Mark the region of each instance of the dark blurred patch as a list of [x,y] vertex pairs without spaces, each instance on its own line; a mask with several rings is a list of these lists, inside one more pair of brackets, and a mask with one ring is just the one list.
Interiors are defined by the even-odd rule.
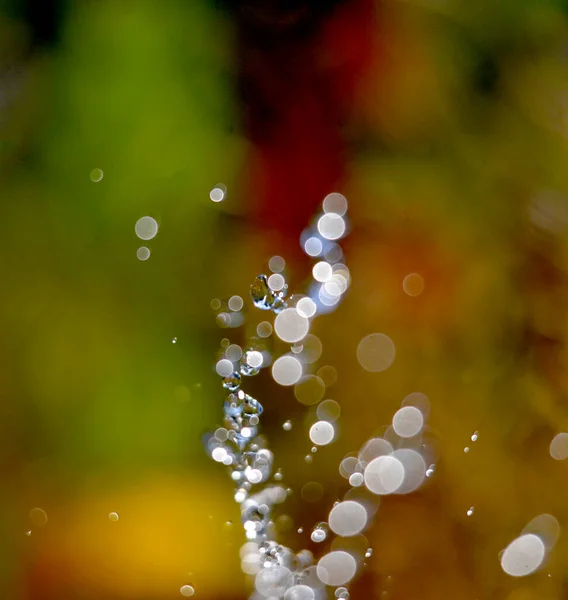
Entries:
[[217,5],[232,12],[241,28],[250,30],[253,34],[269,43],[275,35],[291,35],[295,36],[309,34],[328,13],[337,5],[341,3],[346,3],[347,0],[218,0]]
[[28,27],[33,48],[50,47],[56,44],[59,40],[63,21],[67,6],[66,0],[23,0],[16,4],[16,16],[24,20]]
[[474,81],[474,88],[483,94],[492,95],[498,90],[499,78],[499,68],[497,58],[489,52],[482,52],[475,66],[473,79]]

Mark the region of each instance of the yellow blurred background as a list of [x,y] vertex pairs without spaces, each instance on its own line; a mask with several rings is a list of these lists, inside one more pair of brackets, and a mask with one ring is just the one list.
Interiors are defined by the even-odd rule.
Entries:
[[[246,599],[252,586],[240,570],[239,547],[245,542],[230,477],[205,454],[201,435],[221,425],[224,394],[213,367],[221,338],[243,344],[260,319],[247,298],[250,284],[275,253],[286,258],[291,291],[303,289],[311,263],[300,253],[297,231],[263,219],[262,197],[255,196],[251,166],[260,142],[247,130],[239,80],[270,44],[281,44],[284,63],[289,46],[309,43],[315,71],[343,87],[353,37],[338,35],[352,12],[369,10],[365,68],[357,72],[336,130],[345,150],[336,188],[348,197],[351,231],[343,246],[353,282],[338,311],[315,320],[312,332],[324,343],[320,365],[334,365],[339,379],[324,394],[342,406],[338,440],[306,461],[311,445],[306,434],[315,410],[298,403],[290,389],[277,387],[267,371],[250,383],[252,394],[264,404],[263,429],[292,494],[282,510],[294,523],[281,540],[297,551],[306,547],[321,555],[308,533],[348,488],[337,465],[389,422],[405,396],[419,390],[430,398],[429,428],[437,450],[435,473],[416,494],[384,499],[367,536],[374,553],[351,589],[351,598],[394,600],[557,600],[568,597],[567,465],[550,457],[549,442],[567,428],[568,248],[568,27],[565,3],[553,0],[332,2],[299,38],[260,37],[254,51],[239,52],[250,13],[269,23],[259,2],[240,2],[229,8],[203,0],[136,1],[53,2],[58,24],[52,40],[39,42],[34,4],[0,3],[0,195],[3,212],[1,233],[0,388],[0,591],[6,600],[163,600],[180,597],[181,585],[193,585],[196,599]],[[541,570],[525,578],[509,578],[500,567],[498,555],[532,518],[546,512],[559,521],[562,534]],[[387,334],[397,347],[394,365],[382,373],[366,373],[357,362],[356,349],[361,338],[375,331]],[[241,329],[218,329],[210,300],[244,296],[248,323]],[[160,224],[147,261],[138,260],[134,223],[147,214]],[[312,480],[324,485],[318,502],[303,501],[301,487]],[[410,272],[422,275],[424,291],[409,296],[402,283]],[[316,33],[341,10],[332,42]],[[228,187],[225,201],[213,204],[208,193],[220,181]],[[274,214],[300,210],[292,198]]]

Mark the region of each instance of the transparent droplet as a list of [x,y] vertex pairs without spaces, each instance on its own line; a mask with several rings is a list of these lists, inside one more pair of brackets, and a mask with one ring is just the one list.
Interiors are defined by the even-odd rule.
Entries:
[[469,447],[465,447],[464,449],[464,453],[469,453],[470,449]]
[[290,431],[292,428],[292,422],[289,420],[288,420],[283,423],[283,426],[282,426],[285,431]]
[[233,392],[239,389],[241,382],[241,376],[236,370],[230,375],[223,379],[223,386],[230,391]]
[[240,296],[234,295],[236,296],[233,296],[229,299],[228,304],[229,308],[233,311],[240,311],[243,307],[244,303],[242,298]]
[[476,431],[472,434],[471,439],[471,441],[476,442],[478,438],[478,432]]
[[372,556],[373,550],[373,549],[369,547],[366,552],[365,554],[365,558],[368,558]]
[[241,374],[248,376],[253,376],[259,373],[261,367],[263,363],[263,357],[261,352],[254,350],[246,350],[241,358],[240,367]]
[[270,289],[266,275],[258,275],[251,285],[250,292],[252,301],[256,307],[262,310],[269,310],[278,311],[284,308],[284,301],[280,294]]
[[311,540],[316,543],[320,543],[326,540],[328,533],[328,528],[327,523],[318,523],[314,528],[311,534]]
[[472,516],[474,512],[474,508],[473,506],[469,508],[466,513],[468,517],[469,516]]
[[114,522],[115,522],[119,520],[119,514],[115,512],[111,512],[109,515],[109,519]]
[[29,515],[30,519],[35,526],[39,527],[43,527],[47,524],[48,520],[47,513],[43,509],[35,507],[30,510]]

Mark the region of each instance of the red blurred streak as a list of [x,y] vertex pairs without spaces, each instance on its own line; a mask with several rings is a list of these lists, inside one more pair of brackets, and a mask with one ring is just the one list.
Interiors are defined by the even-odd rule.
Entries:
[[306,39],[278,39],[261,49],[251,40],[243,39],[242,58],[243,83],[251,90],[246,126],[254,147],[248,168],[247,189],[251,190],[252,211],[262,227],[279,231],[284,237],[296,236],[309,221],[326,194],[339,188],[347,170],[349,151],[343,136],[342,126],[351,111],[356,88],[372,61],[373,38],[375,33],[374,4],[373,0],[353,0],[341,5],[326,19],[315,33]]

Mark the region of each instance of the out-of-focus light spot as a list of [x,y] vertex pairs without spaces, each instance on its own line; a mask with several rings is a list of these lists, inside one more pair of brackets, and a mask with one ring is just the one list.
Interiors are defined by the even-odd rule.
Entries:
[[315,600],[315,594],[312,588],[308,586],[301,584],[297,584],[287,590],[284,596],[284,600]]
[[556,435],[553,439],[550,444],[549,451],[552,458],[556,460],[565,460],[568,456],[568,433],[563,432]]
[[274,363],[272,367],[272,375],[275,381],[281,385],[288,386],[296,384],[300,379],[302,375],[302,364],[296,357],[289,355],[285,355],[278,358]]
[[317,229],[321,236],[328,240],[336,240],[340,238],[344,235],[346,228],[346,223],[342,216],[335,213],[326,213],[320,217],[317,223]]
[[316,304],[314,303],[312,299],[308,297],[305,297],[300,299],[296,305],[296,309],[300,315],[306,318],[310,318],[314,316],[316,312],[317,308]]
[[246,554],[241,560],[241,569],[245,574],[250,575],[256,575],[261,569],[260,559],[260,555],[257,551]]
[[283,423],[283,426],[282,426],[285,431],[290,431],[292,428],[292,422],[289,420],[288,420]]
[[257,369],[261,367],[263,363],[263,356],[261,352],[254,350],[248,350],[243,357],[245,360],[247,365],[253,369]]
[[380,456],[385,456],[390,454],[394,451],[392,445],[386,440],[382,438],[373,438],[368,440],[361,449],[358,456],[358,460],[362,462],[367,463]]
[[119,514],[116,512],[111,512],[109,515],[109,520],[113,522],[115,522],[119,520]]
[[234,296],[233,296],[229,299],[228,304],[229,308],[233,311],[238,311],[242,309],[244,304],[243,300],[240,296],[236,295]]
[[464,449],[464,453],[469,453],[470,449],[469,447],[465,447]]
[[363,338],[359,343],[357,350],[357,358],[361,366],[366,370],[372,372],[379,372],[385,370],[391,366],[395,358],[395,347],[393,342],[387,335],[379,333],[373,333]]
[[406,294],[413,297],[418,296],[423,292],[425,286],[423,277],[417,273],[410,273],[404,278],[403,283],[403,289]]
[[294,389],[294,395],[299,402],[305,405],[311,405],[320,402],[323,398],[325,391],[325,387],[322,380],[316,376],[312,375],[307,375],[300,380],[296,385]]
[[419,409],[411,406],[400,408],[394,415],[392,423],[395,433],[401,437],[408,438],[415,436],[421,431],[424,423],[424,419],[422,414]]
[[428,417],[430,410],[430,405],[428,397],[424,394],[420,392],[413,392],[405,397],[401,404],[403,407],[408,406],[413,406],[419,409],[425,419]]
[[286,283],[284,277],[278,273],[274,273],[268,277],[268,285],[272,291],[280,291],[285,287]]
[[156,235],[158,231],[158,225],[157,221],[153,218],[149,216],[144,216],[137,221],[135,225],[135,232],[138,237],[143,240],[148,240],[153,239]]
[[282,257],[278,256],[274,256],[269,259],[269,265],[270,270],[274,273],[280,273],[284,270],[285,266],[285,261]]
[[217,448],[214,448],[211,454],[213,459],[217,462],[218,462],[222,463],[226,457],[227,456],[227,452],[224,448],[220,447],[215,447]]
[[216,367],[216,371],[219,376],[224,377],[228,377],[233,371],[233,365],[231,361],[227,359],[222,359],[217,362]]
[[557,519],[553,515],[547,514],[541,514],[530,521],[525,527],[522,532],[522,534],[532,533],[538,536],[544,543],[548,552],[557,542],[560,532],[560,525]]
[[274,329],[279,338],[288,343],[294,343],[303,339],[307,334],[309,330],[309,320],[301,315],[299,313],[295,308],[287,308],[278,314],[274,322]]
[[335,422],[339,417],[341,412],[341,408],[339,404],[333,400],[329,399],[325,400],[318,405],[316,412],[318,418],[322,421]]
[[348,204],[346,198],[342,194],[335,192],[329,194],[324,198],[323,203],[323,209],[325,213],[334,213],[342,217],[347,211]]
[[272,324],[267,321],[263,321],[257,325],[257,335],[260,337],[264,338],[268,337],[272,334],[273,328],[272,329]]
[[209,196],[212,201],[217,203],[223,201],[225,198],[227,189],[224,184],[218,184],[210,191]]
[[328,263],[324,261],[319,261],[314,265],[312,270],[312,274],[315,280],[319,282],[325,282],[331,277],[333,273],[332,266]]
[[103,172],[100,168],[96,168],[92,170],[90,174],[90,178],[92,182],[100,182],[103,178]]
[[283,596],[287,590],[294,584],[294,577],[291,571],[286,567],[278,565],[274,565],[263,569],[256,575],[255,582],[255,587],[260,594],[268,598],[277,598]]
[[516,577],[526,576],[537,570],[541,565],[545,556],[545,546],[541,538],[533,534],[526,534],[519,537],[509,544],[501,556],[501,566],[506,574]]
[[420,453],[413,449],[409,448],[404,448],[393,451],[392,457],[396,459],[402,464],[404,472],[404,477],[400,486],[396,489],[396,493],[401,494],[407,494],[416,490],[424,481],[426,474],[426,464]]
[[356,470],[357,466],[359,462],[357,458],[352,456],[346,456],[341,462],[339,466],[339,471],[342,477],[348,479]]
[[48,518],[47,513],[43,509],[35,507],[29,511],[29,517],[31,521],[35,526],[39,527],[43,527],[47,524]]
[[349,480],[349,484],[354,487],[356,487],[361,486],[364,482],[364,478],[363,474],[359,472],[355,472],[350,475]]
[[321,558],[317,566],[317,574],[319,578],[325,585],[334,586],[342,585],[348,583],[354,576],[356,572],[356,561],[352,555],[344,551],[339,550],[330,552]]
[[302,486],[300,494],[302,498],[305,502],[311,503],[315,503],[320,501],[323,496],[324,490],[322,485],[318,482],[308,482]]
[[328,521],[331,530],[338,535],[345,537],[355,535],[359,533],[365,528],[367,521],[367,513],[364,507],[356,501],[348,500],[335,505],[330,512]]
[[332,424],[326,421],[318,421],[311,426],[309,433],[310,440],[315,444],[319,446],[327,445],[333,440],[335,433],[334,428]]
[[181,587],[180,591],[181,595],[186,596],[184,597],[189,597],[193,596],[195,592],[194,588],[190,585],[185,585]]
[[330,387],[334,385],[337,381],[337,370],[332,366],[326,365],[318,369],[317,373],[318,377],[320,377],[324,383],[325,387]]
[[305,253],[310,256],[315,257],[320,255],[323,249],[322,241],[316,237],[309,237],[305,242],[304,247]]
[[137,258],[141,261],[145,261],[149,258],[151,253],[150,249],[145,246],[141,246],[143,247],[138,248],[136,254]]
[[336,263],[340,261],[343,257],[343,252],[341,248],[338,244],[332,243],[326,249],[324,253],[324,257],[328,262],[332,263]]
[[322,344],[319,338],[313,334],[309,334],[304,337],[302,342],[302,346],[301,350],[299,354],[302,361],[308,364],[311,364],[315,362],[320,358],[323,348]]
[[396,492],[401,485],[404,479],[404,466],[398,459],[392,456],[379,456],[371,461],[367,466],[364,473],[364,481],[368,490],[376,494],[381,495],[390,494]]
[[235,362],[239,361],[243,354],[242,349],[239,345],[235,344],[231,344],[226,348],[225,353],[226,358],[231,361]]
[[220,309],[221,305],[221,301],[217,298],[215,298],[211,300],[210,305],[213,310],[217,310]]

